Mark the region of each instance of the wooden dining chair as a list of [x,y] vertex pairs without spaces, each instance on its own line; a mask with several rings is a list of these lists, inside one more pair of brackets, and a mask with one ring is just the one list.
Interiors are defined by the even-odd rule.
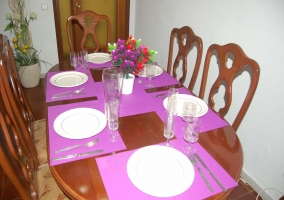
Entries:
[[[260,69],[257,62],[247,57],[241,48],[241,47],[236,44],[231,43],[223,46],[213,44],[208,48],[205,60],[202,78],[199,96],[202,99],[204,99],[208,77],[208,73],[212,56],[216,54],[217,62],[219,65],[219,73],[215,81],[210,88],[209,92],[208,101],[209,106],[219,114],[219,115],[224,117],[228,112],[231,105],[233,96],[232,89],[234,79],[242,73],[242,72],[247,71],[250,75],[251,80],[246,94],[244,100],[236,117],[233,122],[232,127],[237,130],[251,102],[257,87],[260,73]],[[224,96],[225,106],[217,110],[215,108],[215,104],[214,97],[218,92],[221,85],[225,86],[225,92]],[[232,59],[232,64],[230,67],[228,64],[228,58]]]
[[[198,74],[200,67],[203,49],[203,43],[201,38],[195,35],[195,34],[191,28],[187,26],[183,26],[185,27],[179,28],[181,29],[175,28],[171,31],[169,47],[168,64],[167,68],[167,72],[177,79],[178,73],[177,75],[177,70],[181,60],[182,62],[182,75],[179,79],[179,82],[183,85],[187,77],[188,70],[188,64],[187,60],[189,52],[192,51],[193,47],[196,46],[197,50],[197,52],[195,64],[189,83],[188,89],[191,91],[193,90]],[[178,46],[178,51],[175,57],[175,59],[173,63],[172,63],[174,47],[175,38],[176,38]]]
[[69,199],[65,195],[61,190],[55,181],[51,173],[48,163],[41,165],[38,169],[34,169],[31,165],[29,158],[26,154],[30,154],[26,151],[25,144],[19,139],[20,135],[17,131],[17,128],[14,126],[13,121],[10,117],[9,114],[1,109],[0,114],[0,163],[5,173],[8,177],[23,199],[43,200],[58,199]]
[[[87,35],[91,35],[94,41],[95,45],[95,52],[99,52],[101,47],[102,47],[100,43],[99,42],[96,31],[97,31],[98,27],[97,28],[98,23],[102,20],[105,20],[107,24],[107,36],[105,46],[106,49],[105,52],[108,52],[108,44],[110,41],[110,36],[111,32],[110,25],[110,20],[108,16],[104,15],[100,15],[92,11],[87,10],[75,16],[71,16],[67,19],[66,26],[67,33],[69,45],[71,52],[77,51],[80,49],[76,49],[75,46],[80,46],[81,48],[80,50],[89,50],[84,46],[85,44],[87,39]],[[73,21],[77,23],[80,27],[83,33],[83,37],[80,39],[72,41],[71,24]],[[89,23],[88,24],[86,20],[90,17],[91,18],[91,22]]]
[[46,142],[46,119],[35,120],[29,104],[27,100],[20,81],[17,71],[13,56],[13,52],[7,37],[1,34],[0,35],[0,73],[3,79],[3,84],[5,88],[12,109],[18,124],[25,139],[28,144],[28,146],[31,150],[32,154],[38,158],[34,160],[36,161],[36,166],[46,163],[48,161],[47,157]]

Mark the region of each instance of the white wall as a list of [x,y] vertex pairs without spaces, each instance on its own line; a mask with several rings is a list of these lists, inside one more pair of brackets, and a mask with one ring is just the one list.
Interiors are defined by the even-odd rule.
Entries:
[[[284,95],[282,74],[284,74],[284,61],[283,57],[284,47],[284,1],[280,0],[248,0],[219,0],[211,1],[201,0],[197,1],[191,0],[139,0],[141,1],[131,0],[130,32],[137,38],[142,38],[142,43],[159,52],[156,57],[156,61],[165,69],[167,64],[169,36],[173,27],[190,26],[203,40],[204,48],[203,57],[210,44],[216,43],[221,45],[232,42],[240,45],[248,56],[254,59],[259,63],[261,70],[259,84],[252,103],[239,129],[238,134],[242,144],[244,153],[244,163],[242,175],[257,191],[266,188],[274,188],[284,192],[284,142],[283,103]],[[52,0],[29,0],[31,11],[37,13],[39,19],[31,23],[31,28],[35,48],[41,51],[41,59],[49,62],[54,66],[58,61]],[[8,32],[3,32],[7,22],[4,15],[10,11],[7,1],[0,0],[0,32],[9,36]],[[277,199],[282,195],[278,192],[269,190],[265,191],[267,199]],[[42,11],[41,7],[42,3],[48,4],[48,11]],[[47,72],[50,67],[42,66],[42,73]],[[236,87],[237,93],[242,93],[243,88]],[[198,94],[199,83],[193,91]],[[233,117],[229,115],[227,119],[231,122]],[[197,83],[201,82],[199,76]],[[234,101],[234,105],[239,103]],[[233,113],[237,110],[233,109]]]
[[[194,30],[195,34],[200,36],[203,40],[204,49],[202,62],[201,66],[203,67],[204,57],[209,46],[214,43],[222,45],[229,43],[237,43],[242,47],[247,56],[257,61],[261,69],[259,83],[255,96],[247,113],[237,132],[242,144],[244,155],[244,163],[242,175],[253,187],[257,191],[266,188],[274,188],[284,193],[284,129],[283,116],[284,108],[283,104],[284,92],[282,88],[284,85],[284,80],[282,76],[284,72],[284,1],[278,0],[269,1],[265,0],[233,0],[229,1],[225,0],[208,1],[204,0],[179,0],[175,1],[165,0],[145,0],[141,1],[135,1],[135,16],[130,16],[135,19],[135,23],[130,24],[130,30],[134,30],[135,38],[141,38],[143,44],[147,45],[150,49],[154,49],[158,51],[156,61],[166,70],[167,64],[168,48],[170,33],[174,27],[190,26]],[[277,199],[284,194],[272,190],[268,190],[261,194],[265,195],[264,199]],[[240,77],[238,81],[242,86],[240,87],[234,86],[234,92],[235,90],[238,98],[243,91],[243,83],[248,82],[246,73],[243,81]],[[194,92],[198,95],[199,87],[199,83],[197,88],[195,86]],[[226,118],[231,123],[233,119],[230,114]],[[237,108],[229,112],[235,113]],[[200,82],[200,75],[196,83]],[[237,100],[234,105],[239,103]]]
[[[53,8],[53,4],[51,0],[29,0],[29,5],[31,12],[36,13],[38,17],[37,20],[30,22],[30,27],[32,34],[34,48],[40,51],[40,59],[45,61],[51,64],[46,66],[43,64],[41,64],[41,70],[42,76],[54,65],[58,63],[58,58],[56,38]],[[8,5],[8,0],[1,0],[0,5],[0,33],[7,35],[10,39],[13,37],[8,31],[4,32],[4,30],[9,21],[6,18],[6,13],[12,13]],[[41,10],[41,4],[48,4],[48,10]]]

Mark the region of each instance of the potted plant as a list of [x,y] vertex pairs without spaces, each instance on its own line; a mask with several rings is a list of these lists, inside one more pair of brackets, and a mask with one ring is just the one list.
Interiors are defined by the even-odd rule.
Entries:
[[112,64],[119,67],[123,70],[124,76],[123,86],[122,91],[123,94],[128,94],[132,93],[132,91],[134,80],[134,75],[138,75],[140,71],[144,69],[144,64],[148,64],[153,63],[154,59],[154,57],[157,53],[157,51],[147,49],[149,48],[141,44],[141,39],[135,40],[131,34],[127,40],[118,39],[117,43],[112,44],[108,44],[109,50],[111,54],[112,60]]
[[39,59],[39,53],[33,46],[31,33],[29,27],[30,22],[37,19],[37,15],[32,11],[28,17],[27,5],[25,0],[8,0],[9,6],[12,11],[12,14],[8,13],[6,15],[6,19],[10,21],[7,25],[4,31],[10,31],[13,36],[14,58],[21,81],[23,86],[29,88],[37,86],[39,82],[40,78],[40,62],[47,63]]

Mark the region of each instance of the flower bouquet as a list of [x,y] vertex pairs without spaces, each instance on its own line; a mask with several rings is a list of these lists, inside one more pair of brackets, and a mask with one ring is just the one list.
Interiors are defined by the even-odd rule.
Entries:
[[10,31],[14,36],[12,41],[14,49],[14,58],[18,68],[36,64],[37,63],[42,62],[45,64],[48,63],[39,59],[39,53],[33,46],[32,40],[31,33],[29,29],[29,22],[37,19],[37,14],[31,12],[29,18],[27,13],[26,2],[25,0],[9,0],[9,5],[13,13],[13,15],[9,13],[6,14],[6,20],[11,21],[7,25],[4,31]]
[[125,78],[128,79],[130,73],[137,75],[140,71],[144,69],[144,64],[149,63],[153,63],[154,59],[154,57],[157,53],[157,51],[151,50],[149,50],[147,46],[141,45],[141,39],[135,40],[131,34],[127,40],[118,39],[117,43],[112,44],[108,44],[109,50],[111,54],[112,58],[112,63],[114,66],[118,66],[123,70]]

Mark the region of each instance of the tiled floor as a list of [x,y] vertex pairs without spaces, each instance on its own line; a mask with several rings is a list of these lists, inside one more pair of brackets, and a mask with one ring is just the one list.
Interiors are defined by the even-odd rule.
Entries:
[[[25,89],[26,95],[31,106],[31,108],[33,112],[36,119],[40,119],[45,118],[46,115],[45,110],[45,80],[41,79],[40,83],[37,87],[30,89]],[[8,178],[3,171],[2,167],[0,165],[0,187],[1,193],[0,200],[20,200],[21,198],[16,189]],[[257,195],[257,194],[249,185],[245,185],[242,181],[239,181],[239,185],[238,185],[227,199],[228,200],[255,200]],[[263,199],[259,198],[257,199],[261,200]]]

